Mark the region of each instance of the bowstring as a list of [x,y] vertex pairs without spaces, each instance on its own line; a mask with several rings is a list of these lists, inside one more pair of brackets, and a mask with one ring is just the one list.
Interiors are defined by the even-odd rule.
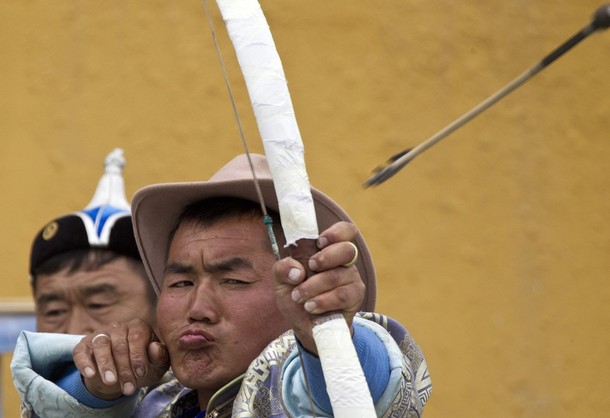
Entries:
[[[234,115],[238,128],[241,141],[245,151],[253,178],[256,191],[264,218],[264,222],[270,239],[273,252],[277,261],[280,259],[279,250],[274,232],[272,226],[272,219],[268,214],[264,200],[251,158],[243,127],[226,69],[226,68],[209,10],[207,0],[202,0],[204,9],[210,29],[214,45],[220,64],[223,77],[229,96]],[[309,402],[312,415],[312,418],[316,418],[315,410],[308,377],[305,370],[304,363],[300,349],[297,348],[298,352]]]
[[252,176],[253,176],[254,184],[258,200],[260,204],[265,226],[270,239],[271,246],[276,260],[280,259],[279,249],[273,229],[273,223],[272,219],[268,214],[263,195],[261,191],[259,182],[252,162],[250,153],[242,123],[238,110],[226,69],[225,63],[222,55],[209,9],[208,7],[207,0],[203,0],[203,5],[210,29],[215,48],[220,64],[224,81],[229,95],[235,119],[238,127],[240,138],[246,154]]

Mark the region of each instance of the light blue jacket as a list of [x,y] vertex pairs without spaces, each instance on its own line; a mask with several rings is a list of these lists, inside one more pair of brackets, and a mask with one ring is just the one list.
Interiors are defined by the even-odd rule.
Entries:
[[[90,418],[97,417],[169,418],[177,412],[196,406],[197,398],[196,392],[180,385],[170,371],[159,385],[141,390],[135,395],[92,407],[86,406],[78,395],[72,396],[54,383],[58,380],[57,370],[65,370],[65,365],[72,364],[72,350],[82,337],[78,336],[23,332],[18,341],[11,365],[15,385],[22,399],[22,418]],[[299,351],[293,333],[289,331],[276,339],[252,362],[245,374],[231,382],[216,393],[208,405],[206,417],[267,417],[272,418],[291,417],[332,416],[324,402],[318,402],[325,387],[312,387],[313,397],[306,388],[302,363],[299,359]],[[374,398],[377,417],[420,417],[431,390],[431,382],[422,352],[406,330],[394,320],[379,314],[360,313],[353,322],[358,333],[376,336],[386,350],[389,367],[389,377],[386,384]],[[366,343],[355,343],[362,364],[366,362]],[[306,374],[311,377],[312,371],[307,369]],[[315,400],[312,410],[311,396]]]

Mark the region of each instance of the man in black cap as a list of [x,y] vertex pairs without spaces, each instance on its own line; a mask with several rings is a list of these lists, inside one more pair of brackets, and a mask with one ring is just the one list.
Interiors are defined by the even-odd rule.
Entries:
[[129,204],[125,197],[122,170],[125,162],[121,149],[116,149],[106,157],[104,174],[100,180],[95,195],[85,209],[56,218],[39,231],[32,244],[29,272],[35,301],[37,331],[72,334],[87,334],[100,327],[115,322],[124,322],[137,318],[152,324],[154,320],[154,303],[156,296],[147,277],[135,242]]

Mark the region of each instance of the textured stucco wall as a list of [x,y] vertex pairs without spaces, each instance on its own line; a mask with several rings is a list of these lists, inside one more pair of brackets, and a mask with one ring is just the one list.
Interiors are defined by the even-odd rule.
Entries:
[[[343,204],[365,234],[376,258],[379,277],[378,309],[404,322],[426,352],[435,387],[425,417],[603,417],[609,409],[610,341],[605,328],[610,320],[610,227],[606,221],[610,210],[610,144],[608,130],[610,110],[610,32],[592,36],[508,98],[425,154],[384,185],[364,191],[361,186],[373,168],[395,152],[418,144],[505,84],[587,24],[599,1],[399,0],[360,1],[356,0],[262,1],[282,57],[306,149],[311,182]],[[123,147],[128,161],[125,176],[129,197],[141,186],[157,182],[205,179],[242,148],[200,0],[116,0],[3,0],[0,4],[0,144],[1,297],[28,297],[27,260],[31,237],[50,217],[85,206],[98,180],[104,155],[115,147]],[[247,97],[215,7],[211,7],[252,150],[261,152]],[[17,406],[4,359],[5,417],[15,417]]]

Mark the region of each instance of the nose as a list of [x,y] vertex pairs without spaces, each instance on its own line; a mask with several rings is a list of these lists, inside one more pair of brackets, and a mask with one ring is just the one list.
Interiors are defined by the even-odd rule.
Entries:
[[196,322],[216,323],[219,319],[222,306],[218,296],[213,287],[201,281],[200,281],[191,295],[188,312],[190,320]]
[[82,309],[75,308],[69,313],[69,317],[66,323],[66,333],[71,334],[80,335],[84,335],[89,334],[95,331],[99,325],[97,321],[86,312],[86,310]]

